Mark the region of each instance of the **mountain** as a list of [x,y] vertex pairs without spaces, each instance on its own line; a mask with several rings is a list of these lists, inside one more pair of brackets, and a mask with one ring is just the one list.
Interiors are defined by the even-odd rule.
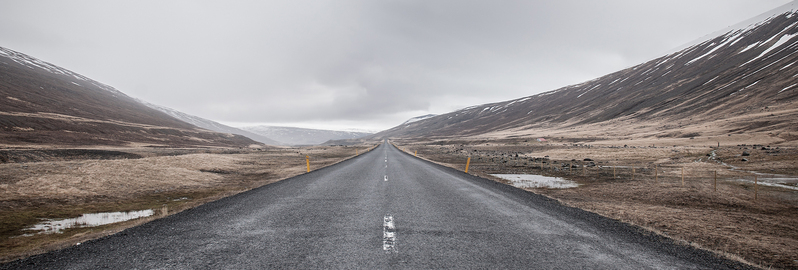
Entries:
[[198,146],[242,147],[258,143],[243,136],[204,130],[174,118],[162,112],[150,108],[110,86],[98,82],[76,73],[17,51],[0,47],[0,141],[4,147],[13,146],[46,146],[113,145],[117,146],[136,145],[166,146],[175,147]]
[[269,145],[283,145],[283,143],[274,140],[248,131],[232,127],[210,120],[178,111],[170,108],[153,104],[145,101],[140,100],[138,101],[153,109],[163,112],[172,117],[201,128],[217,132],[241,135],[261,143]]
[[633,135],[647,137],[692,137],[705,135],[738,134],[756,132],[782,140],[797,140],[798,135],[798,68],[798,15],[793,9],[741,28],[732,30],[674,53],[582,83],[531,96],[503,102],[474,106],[423,120],[406,123],[374,135],[375,138],[390,137],[409,138],[428,137],[465,137],[504,138],[514,136],[530,136],[551,135],[595,137],[613,137]]
[[278,141],[290,145],[314,145],[321,144],[330,140],[355,139],[371,135],[373,133],[346,131],[323,130],[315,129],[310,129],[290,127],[266,126],[255,126],[251,127],[244,127],[243,129]]

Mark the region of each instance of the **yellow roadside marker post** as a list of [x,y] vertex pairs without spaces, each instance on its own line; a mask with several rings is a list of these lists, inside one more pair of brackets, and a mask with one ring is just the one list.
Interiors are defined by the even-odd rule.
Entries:
[[470,165],[470,161],[471,157],[468,157],[467,162],[465,169],[465,173],[468,173],[468,170]]
[[306,155],[306,156],[307,172],[311,172],[310,171],[309,156]]

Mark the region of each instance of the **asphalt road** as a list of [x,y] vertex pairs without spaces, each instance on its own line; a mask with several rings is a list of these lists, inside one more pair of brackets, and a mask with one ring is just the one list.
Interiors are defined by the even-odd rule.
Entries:
[[707,252],[680,245],[630,226],[577,209],[566,207],[544,197],[427,162],[401,152],[387,143],[372,151],[338,164],[217,201],[133,228],[111,236],[0,266],[4,269],[132,269],[227,269],[300,268],[452,268],[593,269],[711,269],[740,268],[745,266],[718,258]]

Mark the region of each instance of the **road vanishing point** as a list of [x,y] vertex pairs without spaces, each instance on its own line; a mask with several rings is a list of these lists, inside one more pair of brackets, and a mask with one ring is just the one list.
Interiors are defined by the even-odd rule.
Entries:
[[116,234],[63,249],[0,265],[4,269],[263,269],[273,268],[304,269],[464,268],[495,269],[740,269],[748,266],[721,258],[709,252],[691,247],[633,226],[578,209],[564,206],[554,200],[506,185],[431,163],[402,152],[387,142],[371,151],[337,164],[216,201],[132,228]]

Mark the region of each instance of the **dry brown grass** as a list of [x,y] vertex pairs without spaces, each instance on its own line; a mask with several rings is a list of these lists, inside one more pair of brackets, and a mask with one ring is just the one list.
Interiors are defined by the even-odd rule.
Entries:
[[[48,251],[110,234],[161,216],[165,213],[172,214],[211,201],[306,172],[305,155],[310,156],[312,170],[318,169],[354,156],[356,151],[365,152],[370,146],[347,147],[333,146],[300,148],[240,149],[148,149],[144,148],[114,149],[141,155],[141,159],[91,160],[60,161],[58,157],[49,157],[51,161],[0,164],[0,262]],[[28,236],[20,236],[28,232],[23,229],[39,222],[43,218],[65,218],[76,217],[84,213],[139,210],[153,209],[160,214],[153,217],[116,224],[90,228],[70,229],[61,234],[39,234]]]
[[[791,147],[772,147],[762,150],[762,146],[727,146],[716,149],[705,146],[635,147],[630,145],[645,145],[639,142],[623,147],[574,143],[545,144],[526,139],[492,141],[398,142],[409,153],[417,151],[421,157],[462,170],[467,157],[471,157],[470,173],[501,182],[507,182],[488,175],[492,173],[522,173],[543,174],[564,177],[579,182],[581,187],[570,189],[527,189],[530,191],[556,199],[564,204],[597,213],[607,217],[633,224],[691,245],[715,251],[720,255],[768,268],[798,269],[798,191],[760,186],[757,192],[752,184],[734,180],[741,179],[753,180],[753,172],[797,175],[798,149]],[[583,168],[585,158],[591,159],[599,166]],[[573,170],[565,170],[562,163],[581,165]],[[749,151],[748,161],[742,161],[742,151]],[[533,159],[549,157],[544,165]],[[717,191],[714,184],[714,172],[718,173]],[[685,185],[681,182],[682,167],[685,173]],[[612,166],[616,166],[617,178],[613,178]],[[635,180],[632,180],[631,167],[635,167]],[[712,160],[707,155],[714,151],[716,155]]]

